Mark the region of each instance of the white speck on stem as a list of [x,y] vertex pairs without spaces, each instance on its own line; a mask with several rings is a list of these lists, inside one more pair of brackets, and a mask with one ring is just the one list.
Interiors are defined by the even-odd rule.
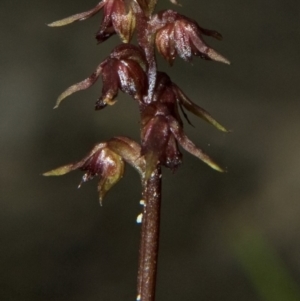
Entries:
[[145,205],[145,200],[140,200],[140,205],[145,206],[146,204]]
[[142,213],[138,215],[136,221],[137,223],[141,223],[142,221],[143,214]]
[[138,295],[136,299],[138,301],[142,300],[141,299],[141,295]]

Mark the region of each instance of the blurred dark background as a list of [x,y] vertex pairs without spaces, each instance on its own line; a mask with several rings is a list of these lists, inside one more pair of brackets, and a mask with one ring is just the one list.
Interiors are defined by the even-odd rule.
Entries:
[[[300,177],[299,104],[300,1],[181,0],[183,7],[174,7],[169,1],[160,0],[158,9],[172,8],[197,20],[202,27],[218,30],[225,36],[222,43],[206,37],[208,43],[233,62],[228,66],[195,58],[192,65],[177,59],[172,69],[160,59],[160,69],[166,71],[191,99],[206,109],[233,133],[224,134],[191,115],[195,128],[185,125],[189,137],[228,170],[228,174],[219,174],[188,154],[184,152],[184,162],[176,174],[164,169],[162,219],[157,294],[157,301],[206,300],[281,301],[300,300]],[[55,1],[38,0],[20,1],[2,0],[0,6],[1,69],[0,94],[0,127],[1,143],[0,162],[1,228],[0,267],[0,300],[25,301],[134,300],[136,296],[136,278],[139,238],[139,227],[135,220],[141,209],[139,204],[141,189],[138,175],[128,166],[124,179],[106,196],[103,207],[99,206],[95,179],[77,190],[82,173],[75,172],[60,178],[43,178],[40,173],[79,159],[85,155],[94,144],[117,135],[126,135],[139,140],[138,110],[134,101],[121,94],[116,105],[99,112],[94,112],[94,104],[101,91],[100,83],[67,99],[58,110],[52,110],[57,97],[65,88],[87,77],[119,41],[116,36],[98,47],[93,37],[100,23],[101,16],[61,28],[47,28],[46,23],[92,8],[98,1]]]

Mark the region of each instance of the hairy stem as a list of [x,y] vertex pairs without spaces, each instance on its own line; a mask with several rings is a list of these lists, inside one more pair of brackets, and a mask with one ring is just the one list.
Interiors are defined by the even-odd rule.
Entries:
[[158,166],[157,169],[153,172],[148,180],[143,184],[143,205],[144,203],[141,232],[140,253],[138,275],[137,300],[146,301],[155,301],[155,290],[156,280],[157,264],[159,241],[160,212],[161,202],[161,170]]

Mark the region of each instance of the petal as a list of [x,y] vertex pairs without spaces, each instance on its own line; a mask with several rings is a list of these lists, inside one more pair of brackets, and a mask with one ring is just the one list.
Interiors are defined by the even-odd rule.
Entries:
[[144,96],[147,92],[147,83],[148,85],[147,77],[145,73],[139,64],[134,61],[128,60],[122,60],[119,65],[118,72],[120,84],[120,89],[124,92],[132,96],[142,102]]
[[178,148],[178,144],[176,140],[175,139],[174,135],[170,135],[168,143],[166,148],[164,161],[163,163],[166,167],[172,169],[170,170],[175,171],[182,162],[182,155]]
[[94,15],[99,12],[106,3],[108,1],[104,0],[100,2],[94,7],[94,8],[88,11],[81,13],[76,14],[66,18],[48,24],[48,26],[53,27],[57,27],[67,25],[76,21],[81,21],[93,16]]
[[197,116],[203,119],[221,131],[226,132],[228,132],[228,130],[220,124],[205,110],[191,101],[181,90],[177,85],[173,83],[174,88],[174,92],[175,92],[180,103],[189,111],[193,113]]
[[190,61],[192,58],[192,49],[190,43],[189,33],[190,27],[188,23],[184,20],[179,20],[175,22],[174,29],[174,37],[175,47],[179,56],[186,61]]
[[98,41],[100,43],[104,41],[114,34],[115,34],[115,30],[113,26],[111,17],[113,10],[115,2],[115,0],[108,0],[105,6],[104,5],[103,16],[103,20],[99,29],[96,35],[96,38]]
[[168,62],[171,66],[172,65],[177,53],[175,48],[173,24],[169,24],[167,25],[157,32],[155,40],[156,45],[159,52]]
[[212,168],[220,172],[224,172],[224,170],[207,155],[201,149],[197,148],[193,142],[189,140],[176,120],[171,116],[168,117],[171,132],[172,132],[176,139],[183,148],[187,151],[201,160]]
[[103,23],[100,28],[96,34],[96,38],[99,44],[105,41],[113,35],[116,34],[116,33],[111,22],[109,23],[104,28]]
[[118,74],[118,70],[120,62],[116,59],[113,59],[109,58],[108,60],[107,58],[105,65],[103,65],[102,76],[102,80],[103,84],[102,89],[102,95],[100,99],[102,99],[104,103],[111,104],[113,104],[115,98],[118,94],[118,90],[120,86],[120,82]]
[[116,32],[117,32],[121,39],[123,43],[128,43],[132,37],[133,31],[135,27],[135,16],[133,12],[131,7],[129,7],[129,9],[128,13],[126,13],[126,9],[124,1],[116,0],[114,2],[114,6],[111,17],[113,26]]
[[74,93],[79,91],[84,90],[92,86],[97,80],[102,71],[102,62],[97,68],[95,72],[89,77],[86,79],[78,83],[73,85],[63,92],[58,98],[56,104],[54,108],[58,108],[58,107],[63,100],[67,97]]

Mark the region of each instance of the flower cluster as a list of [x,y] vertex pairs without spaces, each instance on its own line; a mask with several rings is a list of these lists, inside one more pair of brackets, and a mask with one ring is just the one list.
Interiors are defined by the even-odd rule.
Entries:
[[[60,95],[56,103],[56,108],[68,96],[75,92],[89,88],[102,76],[102,92],[95,105],[95,110],[100,110],[109,105],[113,105],[120,91],[131,96],[139,104],[141,123],[141,145],[125,137],[118,137],[96,145],[90,153],[79,162],[61,167],[44,174],[47,175],[61,175],[79,168],[85,172],[82,183],[96,176],[100,177],[98,188],[101,201],[105,194],[123,175],[125,162],[129,163],[138,170],[143,181],[147,180],[155,169],[162,165],[175,171],[182,161],[182,155],[179,149],[179,145],[214,169],[223,172],[222,168],[200,149],[195,146],[184,133],[180,110],[188,121],[184,108],[224,132],[228,131],[220,124],[206,111],[191,101],[183,91],[173,82],[167,74],[156,70],[155,46],[160,54],[172,65],[177,55],[185,61],[191,61],[194,56],[229,64],[227,59],[206,44],[202,36],[211,36],[220,40],[222,36],[216,31],[205,29],[201,27],[194,21],[172,10],[167,10],[152,14],[157,0],[103,0],[91,10],[48,24],[53,27],[61,26],[86,19],[103,10],[103,19],[99,29],[96,34],[97,42],[102,42],[115,34],[119,35],[123,43],[112,50],[110,54],[96,69],[91,76],[80,82],[71,86]],[[139,46],[129,44],[135,29],[138,28],[137,39]],[[171,0],[173,4],[178,4],[176,0]]]

